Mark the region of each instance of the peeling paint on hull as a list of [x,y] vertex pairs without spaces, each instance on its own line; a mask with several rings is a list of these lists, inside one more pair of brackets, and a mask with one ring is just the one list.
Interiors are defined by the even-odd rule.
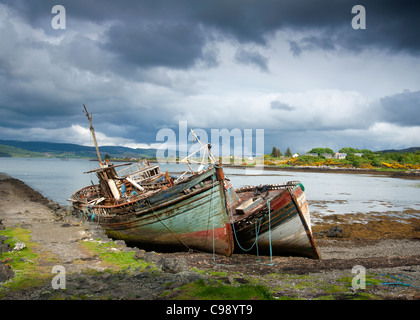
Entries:
[[235,247],[239,252],[247,251],[256,252],[258,247],[258,252],[267,254],[270,253],[277,255],[299,255],[319,259],[320,255],[312,236],[310,225],[309,211],[304,191],[298,185],[290,190],[283,190],[279,193],[278,190],[269,191],[278,194],[270,199],[270,213],[268,213],[267,202],[263,203],[265,207],[260,208],[260,211],[265,211],[264,215],[255,219],[245,227],[237,226],[234,230],[236,233],[236,240]]
[[208,252],[213,252],[213,245],[215,253],[230,256],[233,250],[233,241],[231,228],[226,215],[218,183],[214,188],[212,188],[171,205],[169,207],[165,206],[147,213],[147,218],[142,215],[138,217],[134,216],[126,221],[106,224],[107,233],[112,237],[141,245],[159,248],[176,248],[191,249]]
[[[209,252],[230,256],[233,251],[233,239],[231,227],[225,208],[225,196],[222,184],[215,180],[211,183],[196,189],[192,188],[199,185],[201,181],[210,177],[215,174],[215,170],[211,169],[185,182],[151,196],[144,200],[112,206],[91,206],[73,202],[73,207],[81,214],[102,226],[110,237],[123,240],[141,247],[149,247],[166,250],[187,249]],[[104,210],[107,214],[101,214]],[[185,190],[189,190],[186,195]]]

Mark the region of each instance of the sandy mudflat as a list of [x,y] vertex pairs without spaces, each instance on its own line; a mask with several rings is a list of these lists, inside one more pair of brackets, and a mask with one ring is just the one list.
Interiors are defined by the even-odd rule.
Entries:
[[[117,276],[115,272],[110,275],[96,274],[91,270],[102,272],[107,269],[100,256],[84,249],[80,244],[83,240],[101,238],[106,239],[101,230],[94,225],[67,214],[66,210],[16,179],[0,173],[0,218],[3,228],[14,228],[18,226],[29,231],[36,253],[45,258],[40,265],[40,273],[50,273],[53,266],[59,264],[66,267],[68,288],[59,292],[52,290],[50,280],[40,284],[15,290],[0,287],[0,299],[71,299],[83,297],[90,299],[171,299],[179,295],[179,287],[187,283],[201,279],[208,281],[212,279],[228,285],[261,284],[269,288],[275,298],[314,299],[350,299],[355,298],[416,300],[420,298],[420,226],[419,211],[406,211],[410,218],[402,219],[386,213],[369,215],[369,220],[364,214],[313,216],[315,239],[322,256],[321,261],[300,257],[274,257],[264,256],[258,257],[254,255],[236,254],[229,258],[208,253],[191,252],[163,253],[156,254],[158,258],[181,259],[188,264],[182,272],[161,272],[158,277],[155,272],[122,272]],[[355,289],[351,287],[351,280],[355,275],[351,269],[358,265],[364,267],[368,279],[366,289]],[[120,242],[117,250],[139,252],[139,248],[128,248]],[[342,230],[332,237],[328,232],[337,227]],[[0,268],[7,268],[7,262],[0,262]]]

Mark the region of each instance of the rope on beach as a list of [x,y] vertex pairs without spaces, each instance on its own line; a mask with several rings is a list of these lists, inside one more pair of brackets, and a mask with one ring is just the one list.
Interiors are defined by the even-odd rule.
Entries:
[[[259,253],[258,240],[261,229],[262,222],[263,216],[258,219],[255,223],[255,239],[252,245],[247,249],[242,246],[239,241],[235,227],[233,219],[233,213],[232,206],[230,206],[230,217],[233,234],[235,239],[235,243],[239,246],[240,249],[246,252],[252,250],[255,246],[257,253],[257,258],[256,263],[244,264],[247,265],[253,265],[257,264],[264,265],[269,265],[271,266],[275,264],[272,261],[272,255],[271,232],[271,216],[270,203],[271,199],[268,199],[267,202],[269,221],[269,233],[270,259],[270,263],[261,263]],[[215,258],[214,234],[214,218],[213,220],[213,263],[217,265],[230,266],[234,265],[220,264],[222,263],[216,263]],[[231,187],[226,190],[228,192]],[[212,206],[213,212],[214,217],[214,210]],[[214,181],[214,174],[213,176],[213,183]],[[211,200],[212,202],[212,197]]]
[[420,286],[415,286],[408,282],[402,282],[404,281],[400,278],[405,278],[405,279],[413,281],[414,280],[410,277],[402,274],[393,275],[390,275],[380,274],[382,276],[389,276],[394,279],[398,281],[396,282],[387,282],[381,283],[381,285],[396,286],[405,286],[415,288],[420,288]]

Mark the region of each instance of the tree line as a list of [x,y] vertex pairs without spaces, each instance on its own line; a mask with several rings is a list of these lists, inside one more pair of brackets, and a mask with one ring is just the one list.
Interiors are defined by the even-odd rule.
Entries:
[[[346,159],[334,159],[334,163],[330,163],[333,165],[350,165],[354,167],[362,167],[366,166],[377,167],[385,167],[389,164],[410,165],[420,165],[420,150],[416,150],[413,152],[376,152],[366,149],[358,149],[350,147],[342,148],[337,152],[342,153],[346,153]],[[325,160],[326,158],[323,154],[329,154],[333,155],[335,154],[333,150],[329,148],[314,148],[306,153],[316,154],[319,156],[311,156],[305,155],[299,156],[299,161],[295,164],[308,165]],[[279,158],[283,156],[279,148],[275,147],[274,146],[270,155],[273,158]],[[292,153],[288,147],[284,156],[289,158],[292,157]]]
[[[280,149],[274,146],[270,155],[273,157],[279,158],[279,157],[283,156],[283,155]],[[284,156],[289,157],[293,156],[292,155],[292,153],[289,147],[288,147],[284,155]]]

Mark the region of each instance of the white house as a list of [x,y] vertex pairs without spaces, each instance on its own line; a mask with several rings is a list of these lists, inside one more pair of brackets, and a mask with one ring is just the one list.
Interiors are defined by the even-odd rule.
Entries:
[[335,153],[335,158],[338,159],[346,159],[347,154],[345,153]]

